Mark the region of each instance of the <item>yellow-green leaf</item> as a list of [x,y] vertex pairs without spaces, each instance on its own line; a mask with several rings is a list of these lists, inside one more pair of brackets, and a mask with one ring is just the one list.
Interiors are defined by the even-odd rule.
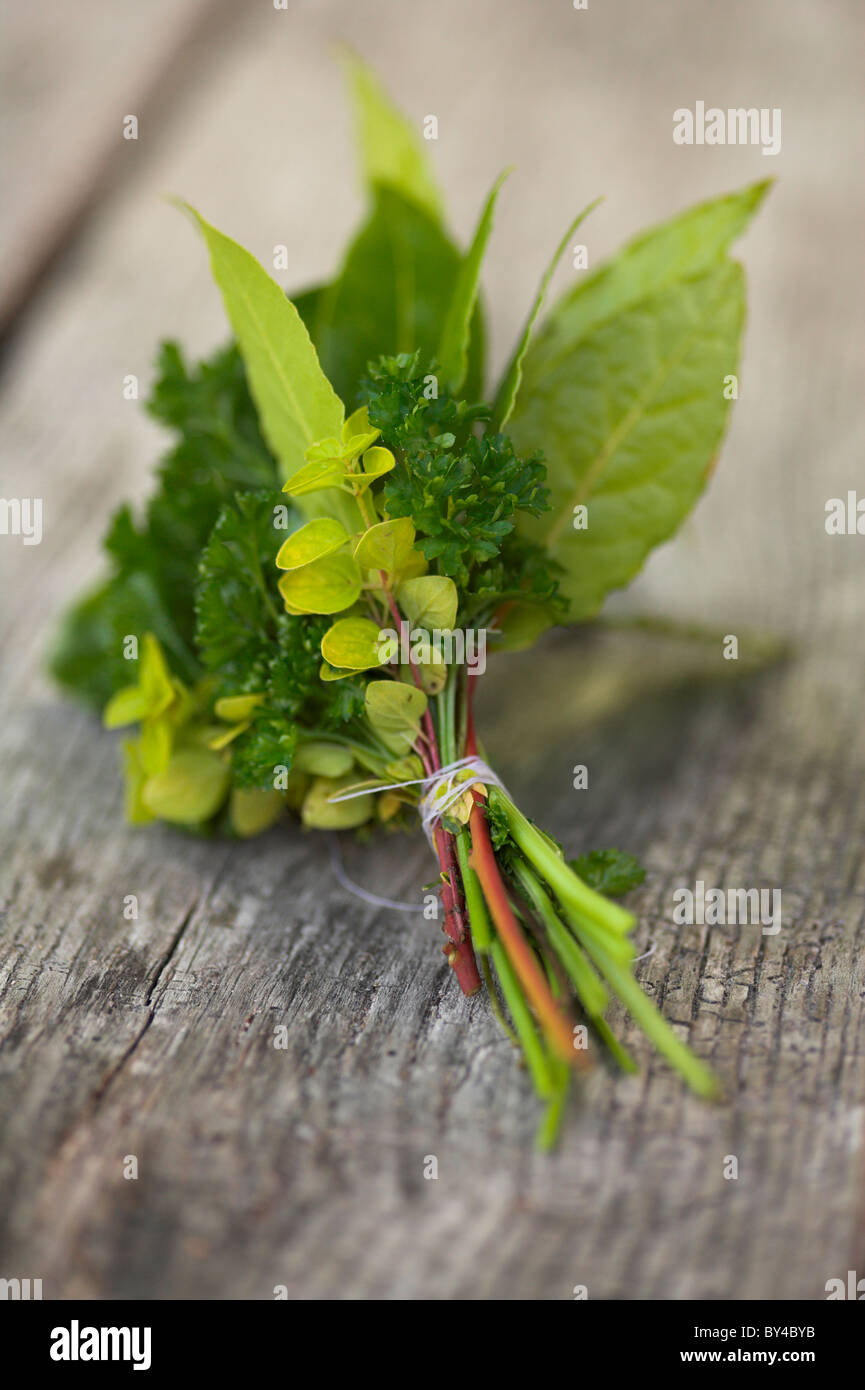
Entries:
[[182,824],[196,824],[210,819],[224,802],[230,783],[230,764],[218,754],[203,750],[185,749],[174,755],[165,771],[148,779],[143,789],[142,798],[147,809],[160,819]]
[[105,728],[116,728],[163,714],[175,701],[179,694],[186,695],[185,687],[172,678],[157,638],[151,633],[146,633],[142,640],[138,669],[139,679],[137,684],[121,688],[109,701],[102,716]]
[[148,777],[163,772],[167,766],[171,755],[173,739],[173,730],[166,715],[149,717],[142,721],[139,745],[139,754],[143,769]]
[[[424,778],[424,768],[418,756],[413,754],[402,758],[394,760],[385,765],[385,774],[394,782],[405,782],[418,780]],[[418,794],[420,789],[414,789]],[[406,788],[407,794],[410,789]]]
[[140,722],[148,713],[148,702],[145,693],[139,685],[121,688],[110,699],[103,713],[103,724],[106,729],[113,729]]
[[367,448],[380,434],[380,430],[371,426],[367,406],[363,405],[353,412],[345,421],[342,432],[342,444],[354,443],[357,438],[365,438],[371,436],[361,448]]
[[362,588],[362,577],[360,569],[353,557],[347,554],[331,554],[297,569],[288,571],[281,576],[278,585],[288,612],[299,614],[307,613],[330,614],[342,611],[356,602]]
[[230,723],[249,719],[255,708],[265,700],[266,696],[262,693],[223,697],[217,700],[214,706],[214,711],[218,718]]
[[320,679],[325,682],[332,682],[350,677],[356,674],[354,670],[335,668],[324,662],[320,668],[319,675]]
[[430,631],[436,630],[451,631],[456,621],[458,602],[458,595],[456,587],[451,579],[443,576],[426,575],[406,580],[400,587],[398,593],[399,604],[412,624]]
[[[426,655],[419,661],[413,645],[413,660],[424,690],[429,695],[437,695],[444,689],[447,679],[447,667],[438,650],[433,644],[426,644]],[[411,667],[403,665],[400,668],[401,679],[406,683],[413,678]]]
[[419,736],[421,719],[427,708],[427,696],[413,684],[390,680],[373,680],[368,683],[365,692],[365,711],[374,732],[389,751],[401,756],[407,754]]
[[283,570],[293,570],[309,564],[336,551],[349,540],[349,536],[341,522],[331,518],[320,518],[309,522],[287,538],[276,556],[276,566]]
[[407,579],[427,574],[429,567],[428,561],[420,550],[413,548],[400,568],[396,577],[397,586],[401,585]]
[[[305,451],[305,457],[308,463],[343,463],[355,456],[354,439],[339,438],[328,438],[315,442]],[[355,452],[361,452],[365,444]]]
[[176,684],[172,677],[160,645],[156,637],[151,633],[145,633],[142,643],[142,650],[140,666],[140,685],[149,705],[148,712],[153,715],[161,714],[176,699]]
[[382,446],[375,446],[367,449],[362,459],[363,472],[369,479],[374,480],[392,470],[395,465],[395,457],[390,450]]
[[150,823],[155,817],[142,800],[142,793],[147,777],[141,763],[139,742],[130,740],[123,744],[125,783],[125,818],[130,824],[139,825]]
[[338,487],[344,476],[344,467],[342,461],[329,459],[317,459],[303,465],[283,485],[282,491],[294,497],[306,496],[321,491]]
[[381,652],[380,630],[374,622],[361,618],[345,618],[336,622],[322,638],[321,646],[322,656],[331,666],[355,671],[375,668],[383,664]]
[[[183,204],[195,219],[207,244],[214,276],[245,363],[250,389],[257,407],[262,430],[280,464],[284,479],[290,478],[303,465],[305,451],[315,440],[341,435],[345,409],[325,375],[306,328],[293,303],[249,252],[208,223],[195,209]],[[348,500],[337,495],[315,500],[307,506],[307,515],[337,515],[352,527],[355,517]]]
[[415,541],[415,526],[410,518],[403,517],[375,524],[360,537],[354,552],[355,558],[363,570],[384,571],[389,579],[407,563]]
[[308,828],[337,830],[356,827],[365,823],[374,812],[374,798],[372,794],[360,795],[341,802],[332,802],[329,798],[351,787],[355,779],[349,775],[338,778],[317,777],[312,783],[304,799],[301,812],[303,822]]
[[194,738],[195,743],[203,742],[206,747],[214,751],[219,751],[228,746],[238,737],[250,727],[250,720],[244,720],[226,729],[215,732],[210,729],[205,739]]
[[320,776],[338,777],[350,771],[355,761],[351,750],[339,744],[312,740],[300,744],[296,751],[293,762],[293,768],[299,772]]
[[283,793],[271,790],[248,789],[236,787],[232,789],[229,806],[229,817],[232,828],[237,835],[243,838],[248,838],[263,832],[278,820],[285,810],[286,802]]

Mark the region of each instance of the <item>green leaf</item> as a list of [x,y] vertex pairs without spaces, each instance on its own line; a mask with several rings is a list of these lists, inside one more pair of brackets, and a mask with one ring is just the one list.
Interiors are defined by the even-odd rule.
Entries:
[[264,702],[265,696],[259,692],[241,695],[224,697],[216,700],[214,706],[214,713],[219,719],[232,723],[249,719],[258,706]]
[[327,615],[342,611],[355,603],[361,592],[362,578],[360,569],[354,558],[347,554],[331,554],[301,568],[288,571],[280,578],[278,586],[288,612],[296,614],[306,613]]
[[425,210],[434,220],[439,221],[442,213],[441,198],[429,167],[423,145],[412,127],[391,102],[372,71],[353,52],[347,51],[343,59],[350,81],[365,179],[370,187],[381,184],[390,186]]
[[245,789],[276,790],[275,779],[277,769],[291,769],[297,740],[296,727],[286,715],[269,707],[256,710],[256,716],[250,728],[241,734],[232,747],[231,768],[235,784]]
[[[303,497],[339,487],[345,475],[345,467],[341,461],[328,458],[313,460],[305,464],[284,484],[283,492],[293,497]],[[328,496],[333,496],[334,492],[328,492]]]
[[143,720],[147,716],[158,717],[174,702],[176,693],[166,662],[158,641],[152,633],[145,633],[142,638],[141,653],[138,662],[138,683],[119,690],[107,704],[103,717],[104,728],[112,729]]
[[[257,405],[263,431],[281,466],[283,477],[287,479],[304,464],[304,451],[317,440],[341,433],[344,416],[342,404],[321,368],[315,348],[295,306],[250,253],[208,223],[194,208],[182,204],[195,218],[207,244],[213,272],[246,365],[251,391]],[[345,499],[328,495],[306,505],[308,515],[335,515],[352,524],[354,517]]]
[[729,403],[723,395],[725,377],[736,371],[744,311],[744,284],[741,266],[724,261],[698,277],[676,283],[597,326],[553,367],[525,358],[525,385],[510,426],[516,445],[543,448],[552,508],[542,518],[525,520],[521,532],[544,543],[565,572],[559,584],[570,605],[570,621],[581,621],[596,613],[608,592],[627,583],[641,567],[650,550],[675,532],[703,490],[724,431]]
[[620,897],[645,880],[645,870],[633,855],[616,849],[596,850],[568,861],[575,873],[592,888],[608,897]]
[[343,680],[355,676],[356,672],[350,669],[345,669],[332,667],[325,662],[321,664],[319,674],[322,682],[329,683]]
[[322,656],[331,666],[338,669],[359,671],[374,668],[383,664],[380,648],[380,630],[376,624],[368,619],[358,618],[346,618],[337,621],[322,638],[321,647]]
[[412,624],[429,632],[436,630],[449,631],[455,626],[458,603],[458,592],[452,580],[443,576],[428,575],[406,580],[398,590],[398,599],[401,607]]
[[50,655],[52,675],[68,690],[100,708],[116,690],[129,683],[129,664],[123,657],[125,637],[151,631],[157,637],[175,674],[192,683],[202,672],[192,648],[195,623],[194,594],[199,556],[223,507],[238,490],[278,486],[276,466],[262,438],[240,355],[234,345],[190,368],[176,344],[164,343],[160,349],[157,378],[148,406],[151,415],[180,436],[164,456],[158,469],[158,484],[139,523],[125,506],[114,515],[105,543],[112,567],[111,577],[83,598],[65,615]]
[[300,743],[295,755],[293,765],[295,771],[322,776],[338,777],[350,771],[354,763],[353,751],[343,745],[313,740]]
[[301,811],[303,824],[308,828],[332,830],[354,828],[365,823],[374,812],[374,797],[370,794],[356,796],[340,802],[332,802],[330,798],[351,788],[356,779],[352,774],[339,778],[316,778],[307,792]]
[[147,780],[147,774],[142,765],[140,741],[132,740],[123,743],[124,775],[124,807],[126,821],[133,825],[141,825],[151,823],[155,818],[142,799],[142,792]]
[[505,611],[497,618],[498,633],[490,634],[497,651],[519,651],[531,647],[544,632],[561,621],[561,615],[553,606],[515,601],[506,605]]
[[349,539],[348,533],[340,522],[331,518],[319,518],[308,523],[288,537],[278,551],[275,561],[277,568],[284,570],[294,570],[309,564],[340,549]]
[[575,217],[557,247],[541,281],[522,334],[498,389],[489,428],[490,434],[500,432],[511,416],[522,379],[522,365],[537,318],[544,303],[549,283],[561,257],[572,236],[585,218],[596,208],[602,199],[598,198]]
[[240,788],[235,786],[231,792],[229,807],[229,815],[231,827],[235,834],[242,838],[248,838],[263,832],[276,822],[285,811],[286,801],[284,794],[278,791]]
[[766,179],[737,192],[699,204],[639,236],[610,261],[582,281],[557,302],[530,349],[526,369],[535,381],[547,371],[556,369],[563,355],[567,355],[598,325],[680,280],[697,276],[713,267],[746,227],[772,184]]
[[[352,244],[339,277],[322,297],[316,330],[323,368],[345,402],[357,402],[359,385],[369,362],[383,354],[421,351],[424,361],[430,361],[438,348],[449,304],[462,261],[456,248],[429,214],[391,188],[378,186],[369,219]],[[469,380],[465,390],[476,400],[482,392],[483,336],[480,307],[476,305],[471,334]]]
[[420,734],[420,721],[427,708],[427,699],[425,694],[415,686],[400,681],[372,680],[366,685],[365,700],[366,714],[375,733],[390,751],[401,757],[408,754]]
[[380,446],[368,448],[362,459],[363,474],[368,483],[360,490],[365,491],[369,484],[392,470],[395,465],[395,458],[390,449]]
[[220,807],[228,792],[231,776],[229,763],[217,754],[202,750],[186,749],[175,754],[164,772],[148,779],[143,788],[142,799],[148,810],[158,818],[179,824],[198,824],[211,818]]
[[113,695],[106,706],[103,716],[103,726],[107,729],[114,729],[142,721],[149,712],[149,702],[144,691],[138,685],[122,688]]
[[364,404],[352,413],[345,421],[342,432],[342,442],[346,443],[350,441],[353,443],[359,439],[364,441],[357,449],[358,453],[365,449],[379,437],[380,430],[371,426],[369,418],[368,406]]
[[[424,691],[428,695],[438,695],[444,688],[447,681],[447,667],[439,647],[434,642],[425,642],[418,648],[418,644],[412,643],[411,650],[412,658]],[[415,678],[411,665],[400,665],[400,676],[403,683],[409,683]]]
[[495,205],[500,188],[512,170],[508,169],[499,176],[490,193],[483,209],[470,247],[461,263],[444,324],[438,351],[441,377],[448,388],[456,393],[464,383],[468,368],[468,353],[472,319],[479,291],[480,271],[488,240],[492,230]]
[[219,675],[218,695],[254,694],[263,690],[280,608],[274,563],[282,533],[274,529],[274,505],[280,504],[280,494],[238,493],[222,512],[200,557],[196,605],[197,621],[196,642],[206,669]]
[[375,524],[361,536],[354,551],[355,558],[363,570],[383,571],[389,579],[405,566],[415,541],[415,528],[410,518],[398,518]]

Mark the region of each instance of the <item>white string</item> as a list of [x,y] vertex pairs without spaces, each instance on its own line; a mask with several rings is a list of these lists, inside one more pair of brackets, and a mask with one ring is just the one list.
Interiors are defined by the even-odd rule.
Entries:
[[389,899],[368,891],[349,877],[344,868],[337,838],[334,834],[328,833],[328,839],[332,870],[339,883],[352,894],[370,905],[407,912],[424,912],[424,904],[408,903]]
[[[377,792],[417,785],[424,789],[419,806],[422,827],[429,843],[433,845],[433,827],[465,793],[472,784],[477,782],[498,787],[507,795],[506,789],[496,773],[479,757],[471,756],[457,760],[426,776],[397,783],[387,783],[338,794],[328,798],[329,802],[334,803]],[[471,772],[471,777],[459,776],[465,772]]]
[[657,951],[657,942],[651,943],[650,949],[639,956],[633,958],[632,964],[644,959],[651,957]]

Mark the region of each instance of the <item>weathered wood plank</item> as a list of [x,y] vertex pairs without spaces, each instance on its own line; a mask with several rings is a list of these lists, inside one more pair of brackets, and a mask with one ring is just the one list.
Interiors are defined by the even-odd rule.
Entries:
[[123,121],[129,115],[158,129],[164,116],[163,106],[181,74],[176,65],[190,62],[190,44],[207,18],[216,15],[214,0],[156,0],[143,7],[131,0],[106,5],[105,0],[84,0],[73,8],[57,0],[37,0],[28,6],[4,6],[0,72],[3,95],[2,141],[5,191],[0,237],[4,273],[0,293],[0,331],[5,332],[54,258],[66,245],[94,200],[116,176],[125,174],[135,144],[123,139]]
[[[818,1297],[824,1281],[855,1255],[852,1221],[860,1181],[865,1035],[862,1010],[863,882],[863,740],[853,699],[846,710],[847,756],[825,763],[817,781],[807,737],[789,750],[821,681],[805,664],[764,680],[760,692],[663,696],[581,737],[583,757],[605,771],[588,827],[575,825],[575,797],[560,755],[524,772],[502,763],[523,797],[576,850],[588,835],[626,843],[642,854],[651,872],[639,896],[641,943],[658,945],[642,979],[722,1075],[731,1102],[716,1109],[693,1102],[655,1061],[638,1081],[594,1076],[558,1156],[545,1160],[530,1153],[534,1103],[482,1001],[463,1002],[438,959],[431,926],[369,909],[330,887],[325,849],[288,832],[242,847],[206,846],[158,831],[115,835],[114,860],[95,864],[93,834],[119,806],[102,738],[91,725],[76,730],[94,758],[70,780],[62,755],[69,719],[42,719],[40,760],[22,759],[10,806],[56,767],[56,831],[43,851],[24,841],[9,870],[18,880],[4,938],[10,941],[12,1026],[3,1046],[6,1159],[29,1152],[28,1168],[1,1174],[10,1204],[12,1259],[35,1270],[56,1294],[267,1297],[279,1282],[298,1296],[568,1297],[572,1283],[588,1283],[592,1297]],[[672,929],[671,888],[699,876],[722,885],[782,881],[788,918],[777,939],[750,928]],[[373,869],[390,891],[411,896],[429,871],[423,853],[392,841],[375,852]],[[778,708],[787,705],[787,751],[767,763],[762,750],[779,729]],[[135,925],[122,922],[122,896],[140,893],[141,916]],[[741,1163],[738,1183],[723,1181],[723,1161],[732,1152]],[[423,1182],[424,1155],[438,1155],[439,1183]],[[124,1181],[122,1159],[138,1155],[139,1182]],[[626,1025],[625,1042],[646,1062],[642,1039]],[[446,1241],[460,1229],[460,1260],[446,1257]],[[274,1027],[288,1026],[288,1050],[274,1049]],[[822,862],[818,883],[809,878],[815,851]],[[93,807],[73,830],[76,807]],[[818,1180],[820,1201],[802,1200]]]

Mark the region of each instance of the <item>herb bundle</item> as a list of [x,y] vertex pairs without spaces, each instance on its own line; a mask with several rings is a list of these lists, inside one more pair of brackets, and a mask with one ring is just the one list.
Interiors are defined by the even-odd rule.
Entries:
[[766,193],[763,183],[698,206],[639,239],[564,295],[536,331],[551,273],[588,209],[577,217],[555,252],[500,383],[485,399],[480,270],[504,176],[492,187],[467,252],[458,251],[444,229],[439,196],[416,138],[363,66],[349,62],[371,206],[334,282],[289,298],[251,255],[188,208],[203,237],[236,341],[194,368],[175,344],[163,345],[150,411],[176,434],[143,517],[121,507],[105,539],[110,575],[66,615],[51,661],[60,684],[103,710],[106,727],[137,730],[124,744],[127,819],[251,837],[293,812],[308,830],[426,829],[436,859],[446,957],[465,995],[486,986],[500,1021],[523,1053],[537,1093],[547,1104],[540,1141],[553,1143],[574,1068],[585,1065],[595,1038],[626,1071],[635,1065],[604,1019],[613,993],[694,1091],[711,1096],[716,1082],[643,993],[633,973],[632,916],[617,900],[644,876],[632,857],[609,849],[569,862],[558,844],[521,813],[484,759],[471,708],[479,656],[528,646],[551,625],[590,621],[609,591],[630,581],[652,548],[672,535],[701,494],[721,440],[736,374],[744,308],[743,270],[726,253]]

